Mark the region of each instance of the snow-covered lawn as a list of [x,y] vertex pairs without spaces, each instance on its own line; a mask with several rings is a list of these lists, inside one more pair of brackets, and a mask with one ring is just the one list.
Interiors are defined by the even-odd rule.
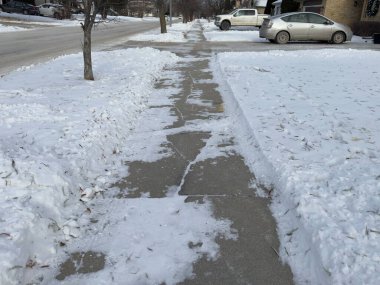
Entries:
[[272,210],[277,220],[281,243],[280,256],[291,265],[296,281],[302,284],[380,284],[380,89],[380,53],[376,51],[328,50],[313,51],[279,51],[217,54],[213,68],[223,89],[234,96],[225,96],[229,112],[238,116],[240,125],[237,129],[242,147],[251,168],[260,182],[274,189]]

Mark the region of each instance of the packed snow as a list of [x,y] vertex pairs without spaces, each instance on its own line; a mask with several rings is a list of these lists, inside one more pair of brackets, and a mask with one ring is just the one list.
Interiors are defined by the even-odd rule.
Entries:
[[172,197],[158,198],[117,199],[105,199],[98,201],[95,208],[102,216],[96,227],[92,227],[90,234],[83,237],[75,243],[76,248],[69,245],[68,250],[90,251],[95,249],[107,255],[106,269],[90,274],[78,274],[66,277],[64,281],[50,280],[46,284],[63,284],[67,285],[86,284],[165,284],[175,284],[193,276],[193,264],[205,254],[209,260],[214,260],[218,257],[219,246],[215,241],[216,237],[224,236],[230,238],[236,238],[230,232],[231,222],[226,220],[215,220],[212,216],[212,208],[210,203],[203,204],[191,203],[185,203],[185,197],[177,196]]
[[237,53],[222,53],[215,56],[214,68],[230,113],[236,115],[240,124],[236,131],[239,135],[241,147],[252,170],[260,182],[275,191],[266,194],[273,197],[271,208],[276,219],[281,243],[280,254],[283,260],[290,264],[298,284],[380,284],[380,120],[380,53],[376,51],[342,50],[325,50],[309,51],[280,51]]

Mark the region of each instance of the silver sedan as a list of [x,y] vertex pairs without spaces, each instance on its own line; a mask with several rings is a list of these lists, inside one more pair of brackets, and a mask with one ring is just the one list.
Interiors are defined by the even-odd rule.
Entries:
[[325,17],[315,13],[305,12],[296,12],[290,13],[282,14],[265,19],[260,29],[260,37],[265,38],[272,42],[275,42],[280,44],[284,44],[290,41],[294,41],[298,40],[305,41],[326,41],[338,44],[351,40],[353,34],[350,27],[333,21]]

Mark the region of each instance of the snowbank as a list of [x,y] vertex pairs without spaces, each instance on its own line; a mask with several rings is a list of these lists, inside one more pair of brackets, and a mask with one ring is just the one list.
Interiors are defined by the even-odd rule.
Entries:
[[241,138],[240,143],[253,171],[261,183],[274,188],[272,210],[277,220],[281,245],[280,254],[291,266],[297,282],[303,284],[380,284],[380,195],[380,91],[379,87],[380,75],[378,68],[380,64],[380,54],[375,51],[348,50],[296,51],[292,52],[280,51],[217,54],[214,68],[219,82],[233,97],[225,96],[225,100],[230,103],[230,112],[237,114],[241,128],[237,129]]
[[62,26],[74,26],[79,25],[79,22],[75,20],[67,20],[69,19],[62,20],[58,20],[54,18],[50,17],[46,17],[33,15],[26,15],[14,13],[10,13],[0,12],[0,18],[1,20],[9,22],[11,24],[20,24],[27,25],[25,24],[34,25],[41,25]]
[[0,33],[3,32],[10,32],[19,31],[23,31],[27,30],[27,29],[20,27],[15,26],[11,26],[0,24]]
[[193,26],[194,22],[189,22],[185,24],[183,23],[176,23],[172,25],[172,27],[167,26],[167,31],[169,32],[162,34],[160,33],[160,29],[158,29],[131,37],[128,39],[135,41],[141,41],[164,42],[187,42],[187,39],[185,37],[186,32],[188,32],[191,28]]
[[23,277],[28,267],[42,267],[47,265],[56,252],[59,245],[74,237],[79,237],[89,222],[89,210],[85,204],[102,192],[109,183],[118,180],[121,173],[125,175],[125,155],[122,151],[129,133],[134,127],[140,112],[146,108],[146,102],[155,82],[165,66],[174,64],[178,58],[173,54],[148,48],[97,53],[93,54],[95,81],[84,81],[82,77],[83,71],[81,54],[62,57],[48,63],[21,69],[5,76],[0,79],[0,253],[0,284],[17,284],[24,282]]

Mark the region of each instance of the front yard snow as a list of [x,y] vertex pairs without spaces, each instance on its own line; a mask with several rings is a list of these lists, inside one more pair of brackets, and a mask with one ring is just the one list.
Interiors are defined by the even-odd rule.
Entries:
[[221,85],[232,97],[225,96],[225,100],[231,103],[229,110],[237,113],[242,127],[237,130],[243,134],[241,144],[252,169],[262,183],[276,186],[273,197],[272,210],[277,220],[281,245],[280,254],[291,266],[297,281],[302,284],[380,284],[380,95],[380,53],[375,51],[339,50],[319,50],[315,51],[279,51],[217,54],[214,66]]

